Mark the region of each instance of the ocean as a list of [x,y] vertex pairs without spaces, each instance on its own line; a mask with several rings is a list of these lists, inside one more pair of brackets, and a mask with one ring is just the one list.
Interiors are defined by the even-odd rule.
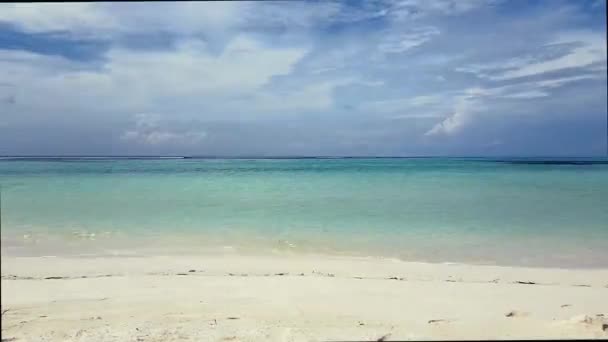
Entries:
[[129,256],[213,253],[303,253],[396,258],[408,261],[551,267],[608,267],[608,159],[549,159],[433,158],[302,158],[298,159],[144,158],[5,158],[0,159],[2,255]]

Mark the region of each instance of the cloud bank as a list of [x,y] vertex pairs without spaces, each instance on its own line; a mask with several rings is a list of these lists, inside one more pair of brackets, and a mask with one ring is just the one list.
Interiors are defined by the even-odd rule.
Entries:
[[531,3],[495,1],[467,1],[378,0],[363,2],[249,2],[0,4],[0,154],[121,154],[274,155],[592,155],[605,152],[606,88],[605,2],[545,1]]

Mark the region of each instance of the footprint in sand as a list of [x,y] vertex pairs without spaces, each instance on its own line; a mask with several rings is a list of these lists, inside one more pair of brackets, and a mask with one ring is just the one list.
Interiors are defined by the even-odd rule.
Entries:
[[379,342],[387,341],[387,339],[392,335],[389,333],[387,334],[386,334],[377,339],[376,341]]
[[267,335],[268,339],[266,340],[281,341],[287,341],[300,340],[295,337],[293,333],[292,328],[284,327],[286,328],[279,328],[275,330],[273,329],[271,333]]
[[575,316],[570,319],[570,321],[578,323],[590,324],[594,324],[596,323],[600,324],[604,324],[608,322],[608,319],[605,318],[604,314],[597,314],[593,317],[594,316],[585,315],[581,315]]
[[608,319],[605,318],[604,314],[596,314],[595,316],[585,315],[581,315],[575,316],[569,319],[570,320],[561,321],[561,324],[577,324],[583,325],[589,327],[593,329],[598,329],[604,332],[608,332]]
[[529,313],[515,310],[514,310],[505,314],[505,317],[511,318],[516,317],[524,317],[529,315]]

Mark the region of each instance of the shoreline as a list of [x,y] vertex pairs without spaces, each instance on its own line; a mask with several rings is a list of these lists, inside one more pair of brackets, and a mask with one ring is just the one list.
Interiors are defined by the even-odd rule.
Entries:
[[12,259],[36,259],[89,260],[103,259],[112,260],[123,259],[127,260],[174,259],[213,259],[218,257],[227,258],[261,258],[280,259],[284,258],[297,259],[340,259],[354,261],[372,261],[413,265],[424,265],[430,267],[456,266],[463,267],[511,269],[571,271],[601,271],[608,270],[608,265],[581,266],[546,264],[530,264],[532,265],[494,263],[490,262],[447,261],[436,261],[420,259],[405,260],[398,257],[363,254],[359,255],[347,252],[331,252],[327,253],[291,251],[242,251],[228,250],[213,251],[209,250],[202,252],[180,253],[161,253],[155,252],[148,254],[136,252],[129,253],[125,252],[98,254],[49,254],[45,255],[39,254],[2,254],[1,258]]
[[608,335],[608,269],[566,269],[419,263],[372,257],[347,257],[316,255],[281,255],[275,256],[212,255],[206,256],[178,256],[87,258],[2,256],[2,310],[3,336],[27,340],[98,340],[109,341],[132,340],[236,340],[250,341],[264,339],[280,341],[336,340],[375,340],[390,333],[386,339],[602,338]]
[[430,248],[426,244],[417,246],[412,243],[403,247],[401,252],[386,248],[382,249],[381,240],[363,244],[360,240],[347,243],[338,239],[326,241],[294,238],[288,239],[284,238],[272,239],[254,234],[237,237],[229,236],[183,233],[171,235],[151,235],[131,236],[126,234],[113,236],[93,233],[74,233],[43,235],[36,233],[17,234],[13,233],[1,236],[1,257],[113,258],[134,257],[147,258],[163,256],[176,258],[211,257],[219,255],[261,257],[269,256],[349,258],[353,259],[366,258],[392,260],[408,263],[452,264],[544,269],[595,270],[608,269],[608,253],[599,247],[602,243],[585,241],[586,245],[570,241],[565,246],[566,240],[553,241],[553,251],[548,250],[549,242],[545,241],[546,246],[536,246],[528,240],[528,245],[517,244],[518,240],[513,241],[497,250],[490,246],[473,245],[467,246],[467,242]]

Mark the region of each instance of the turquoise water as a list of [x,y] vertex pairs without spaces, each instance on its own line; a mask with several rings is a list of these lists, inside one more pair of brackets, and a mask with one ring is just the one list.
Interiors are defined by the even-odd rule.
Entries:
[[374,159],[122,159],[0,160],[0,184],[2,188],[2,254],[207,253],[223,251],[246,252],[330,253],[350,255],[385,256],[417,261],[576,267],[608,267],[608,176],[608,163],[575,165],[531,163],[539,160],[441,159]]

